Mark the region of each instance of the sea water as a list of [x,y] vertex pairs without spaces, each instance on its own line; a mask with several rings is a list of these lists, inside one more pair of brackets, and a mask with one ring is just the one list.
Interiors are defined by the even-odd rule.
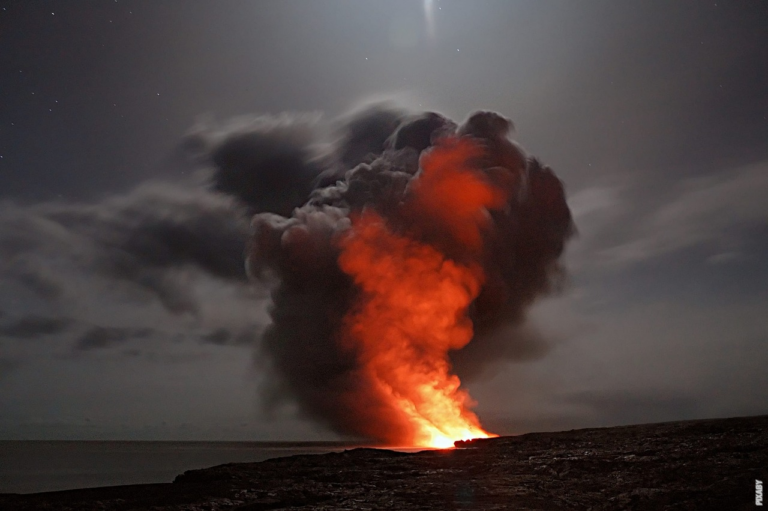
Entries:
[[357,446],[349,443],[329,442],[157,442],[123,441],[0,441],[0,493],[29,493],[104,486],[172,482],[175,477],[187,470],[205,468],[226,463],[263,461],[271,458],[301,454],[317,454],[342,451]]

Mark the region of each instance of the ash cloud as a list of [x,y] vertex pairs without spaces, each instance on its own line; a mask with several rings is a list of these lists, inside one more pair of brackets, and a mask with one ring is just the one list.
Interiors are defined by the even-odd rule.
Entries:
[[[350,217],[370,208],[396,228],[413,233],[423,242],[442,248],[451,257],[463,257],[451,244],[451,237],[430,218],[402,208],[410,187],[420,176],[419,158],[447,137],[470,137],[486,150],[477,163],[489,179],[511,190],[508,202],[500,211],[489,212],[492,227],[483,240],[482,266],[488,278],[470,310],[476,336],[467,347],[450,355],[457,374],[464,379],[478,378],[501,360],[527,360],[545,355],[548,344],[525,321],[525,310],[538,297],[557,290],[564,274],[558,259],[573,227],[561,184],[553,172],[511,141],[512,122],[493,112],[476,112],[460,125],[435,112],[413,113],[385,103],[361,109],[330,124],[321,124],[318,116],[294,114],[243,119],[221,126],[201,123],[186,137],[185,148],[213,167],[209,189],[169,183],[151,183],[94,204],[48,203],[34,205],[0,204],[0,277],[51,303],[62,303],[73,297],[69,270],[104,282],[107,289],[131,288],[141,300],[157,302],[172,315],[200,315],[199,299],[188,279],[191,271],[233,286],[244,286],[250,281],[271,289],[270,324],[265,329],[212,321],[205,332],[196,334],[201,343],[213,345],[257,345],[255,359],[265,372],[264,401],[268,408],[294,401],[304,415],[344,435],[381,439],[377,431],[388,427],[386,406],[371,397],[354,352],[340,348],[338,336],[346,313],[360,300],[360,292],[338,265],[338,236],[350,229]],[[131,338],[149,336],[148,330],[102,326],[85,331],[75,341],[75,352],[118,346]],[[58,324],[6,324],[3,328],[13,336],[33,336],[67,326]]]
[[263,116],[237,119],[221,126],[208,122],[202,122],[189,133],[185,141],[186,148],[203,162],[216,168],[212,177],[212,186],[214,190],[233,196],[247,206],[251,213],[268,212],[289,216],[293,209],[305,203],[314,186],[314,181],[323,169],[319,149],[315,147],[319,120],[318,115],[283,114],[279,116]]
[[253,277],[277,283],[272,290],[271,324],[265,331],[256,360],[270,375],[265,386],[267,404],[272,407],[288,399],[296,402],[305,415],[343,434],[378,439],[385,438],[378,432],[397,425],[388,423],[387,410],[362,379],[354,352],[340,347],[339,335],[345,315],[361,297],[349,277],[338,268],[338,236],[350,228],[350,216],[370,208],[399,230],[417,232],[422,241],[445,249],[445,253],[461,257],[452,247],[451,238],[429,219],[401,207],[412,183],[419,178],[419,157],[447,136],[470,137],[484,148],[484,155],[477,164],[492,179],[512,191],[504,209],[490,213],[492,228],[485,238],[482,265],[488,278],[470,310],[476,336],[467,348],[450,353],[458,376],[473,379],[501,360],[527,360],[545,355],[548,345],[525,322],[525,310],[539,297],[559,290],[564,274],[559,259],[574,228],[562,185],[553,172],[511,140],[512,122],[495,112],[475,112],[461,126],[437,113],[409,114],[378,106],[361,111],[349,118],[334,146],[324,157],[325,170],[320,173],[308,201],[287,216],[271,210],[253,216],[248,270]]

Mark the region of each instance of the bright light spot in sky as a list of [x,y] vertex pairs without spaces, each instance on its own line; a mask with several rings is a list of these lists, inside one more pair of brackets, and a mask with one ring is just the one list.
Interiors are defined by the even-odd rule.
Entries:
[[429,40],[433,40],[435,36],[434,8],[434,0],[424,0],[424,8],[426,24],[427,34]]

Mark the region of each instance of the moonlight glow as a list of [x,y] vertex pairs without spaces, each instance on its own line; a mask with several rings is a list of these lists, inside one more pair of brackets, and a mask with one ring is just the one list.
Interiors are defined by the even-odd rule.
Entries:
[[434,0],[424,0],[424,8],[426,24],[427,35],[429,40],[433,40],[435,36],[434,8]]

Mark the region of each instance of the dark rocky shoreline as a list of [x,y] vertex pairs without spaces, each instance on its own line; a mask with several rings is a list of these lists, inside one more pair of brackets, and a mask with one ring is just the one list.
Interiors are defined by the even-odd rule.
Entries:
[[230,464],[183,473],[173,483],[99,488],[24,495],[0,494],[0,510],[154,510],[158,511],[308,509],[398,509],[448,510],[452,509],[607,510],[735,510],[755,508],[755,479],[768,480],[768,416],[759,416],[579,430],[554,433],[538,433],[459,443],[457,449],[408,453],[376,449],[355,449],[338,453],[290,456],[257,463]]

